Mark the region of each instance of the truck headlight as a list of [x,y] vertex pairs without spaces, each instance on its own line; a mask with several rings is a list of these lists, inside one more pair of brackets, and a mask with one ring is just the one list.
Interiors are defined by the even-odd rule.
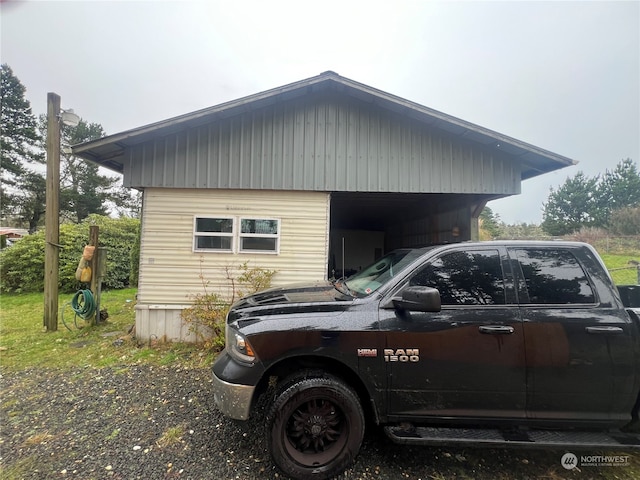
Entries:
[[255,353],[251,345],[245,336],[227,325],[225,338],[226,345],[225,345],[228,352],[231,356],[240,361],[246,363],[253,363],[256,359]]

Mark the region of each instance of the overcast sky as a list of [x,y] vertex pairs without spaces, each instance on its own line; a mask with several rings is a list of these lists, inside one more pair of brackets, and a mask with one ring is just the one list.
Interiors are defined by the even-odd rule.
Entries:
[[625,157],[640,165],[640,1],[569,2],[388,1],[239,1],[0,1],[1,63],[8,63],[25,86],[35,114],[45,113],[47,92],[60,94],[63,108],[72,108],[86,121],[100,123],[109,135],[301,80],[331,69],[343,76],[579,161],[579,165],[523,182],[523,194],[488,204],[506,223],[540,222],[542,205],[550,191],[581,170],[590,177],[613,169]]

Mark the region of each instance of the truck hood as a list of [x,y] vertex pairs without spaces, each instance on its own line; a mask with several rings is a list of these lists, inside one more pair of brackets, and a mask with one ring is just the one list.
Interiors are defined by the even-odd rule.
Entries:
[[268,315],[289,314],[304,312],[341,312],[353,302],[352,297],[342,293],[330,282],[326,281],[312,284],[299,284],[275,288],[259,292],[243,298],[234,304],[231,308],[229,315],[230,322],[239,318]]

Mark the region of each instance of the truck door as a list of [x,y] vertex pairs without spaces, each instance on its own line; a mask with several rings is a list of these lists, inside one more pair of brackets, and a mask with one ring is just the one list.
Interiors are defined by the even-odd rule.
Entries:
[[445,252],[429,260],[410,277],[405,286],[418,285],[435,287],[441,292],[442,310],[436,313],[406,312],[382,308],[380,315],[380,326],[385,336],[384,360],[387,367],[389,387],[388,411],[391,417],[402,418],[440,416],[449,416],[473,418],[525,417],[525,365],[523,329],[511,284],[510,268],[504,249],[483,247]]
[[[524,328],[527,363],[527,414],[529,418],[547,423],[556,421],[605,422],[628,420],[633,403],[634,363],[631,326],[622,309],[609,298],[599,298],[596,278],[588,276],[578,257],[584,254],[583,250],[557,247],[509,248],[513,263]],[[599,284],[609,293],[612,285]]]

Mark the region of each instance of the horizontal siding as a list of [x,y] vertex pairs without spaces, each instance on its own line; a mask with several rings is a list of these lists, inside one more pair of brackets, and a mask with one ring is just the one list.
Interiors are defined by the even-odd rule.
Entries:
[[127,186],[208,189],[286,190],[385,192],[514,194],[520,192],[521,166],[517,158],[446,133],[386,110],[364,103],[321,97],[314,101],[290,102],[237,116],[154,140],[129,149],[126,154]]
[[[328,195],[320,192],[293,192],[185,189],[145,189],[138,300],[142,304],[190,304],[191,296],[204,291],[200,274],[208,282],[207,289],[225,296],[230,295],[229,283],[226,279],[225,267],[229,267],[238,276],[237,266],[249,260],[249,267],[258,267],[277,271],[272,284],[278,285],[326,278],[327,256]],[[279,218],[281,222],[280,251],[279,255],[265,254],[192,252],[194,216],[203,216]]]

